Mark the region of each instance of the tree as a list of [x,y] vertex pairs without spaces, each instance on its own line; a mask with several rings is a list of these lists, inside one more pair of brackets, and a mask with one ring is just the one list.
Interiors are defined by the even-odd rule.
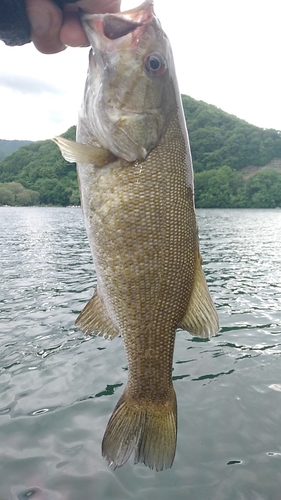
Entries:
[[0,205],[9,205],[13,206],[15,201],[15,197],[11,190],[8,189],[5,185],[6,184],[0,184]]
[[[197,207],[266,207],[281,206],[280,196],[281,188],[277,162],[274,172],[256,174],[246,179],[243,167],[262,167],[274,158],[281,160],[281,132],[272,129],[266,130],[251,125],[246,122],[224,112],[216,107],[183,95],[182,101],[188,127],[195,174],[195,199]],[[2,199],[14,204],[35,204],[66,205],[79,203],[79,194],[75,164],[66,162],[54,142],[49,140],[35,142],[21,148],[0,162],[0,180],[5,187]],[[75,140],[75,127],[71,127],[63,136],[71,140]],[[8,183],[13,184],[8,190],[11,194],[6,193]],[[249,168],[246,175],[253,173]]]
[[198,208],[231,208],[244,206],[245,202],[245,197],[243,191],[243,179],[241,175],[233,170],[228,166],[223,166],[219,168],[195,174],[195,203]]
[[188,96],[184,95],[182,97],[183,106],[189,134],[195,172],[217,168],[227,165],[234,169],[238,170],[251,165],[263,166],[275,157],[281,157],[281,132],[271,129],[267,130],[256,127],[211,105],[207,104],[202,101],[197,101]]
[[71,194],[69,202],[71,206],[72,205],[76,206],[80,205],[81,201],[80,200],[80,196],[78,188],[77,189],[73,189]]
[[15,182],[7,183],[0,184],[0,205],[23,206],[33,205],[38,204],[39,200],[39,193],[35,191],[26,189],[19,183]]
[[273,208],[281,206],[281,173],[273,169],[268,168],[259,172],[247,179],[246,184],[246,192],[247,196],[250,200],[251,206],[257,208]]

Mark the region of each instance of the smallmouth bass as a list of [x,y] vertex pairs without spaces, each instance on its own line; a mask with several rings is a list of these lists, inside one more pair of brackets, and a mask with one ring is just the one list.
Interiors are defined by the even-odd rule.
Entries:
[[66,160],[76,161],[84,217],[97,277],[97,286],[93,296],[76,320],[76,325],[86,334],[90,333],[112,339],[118,335],[122,336],[128,362],[128,383],[108,423],[102,443],[102,454],[114,468],[122,466],[135,450],[135,463],[140,462],[158,470],[171,467],[174,459],[177,433],[177,403],[172,381],[172,364],[176,329],[180,327],[199,337],[209,337],[219,332],[218,317],[208,289],[202,268],[194,206],[193,176],[192,161],[180,94],[178,89],[171,47],[153,10],[153,1],[147,0],[139,7],[119,14],[82,15],[81,19],[91,46],[88,74],[85,87],[84,101],[79,116],[76,143],[60,138],[55,139]]

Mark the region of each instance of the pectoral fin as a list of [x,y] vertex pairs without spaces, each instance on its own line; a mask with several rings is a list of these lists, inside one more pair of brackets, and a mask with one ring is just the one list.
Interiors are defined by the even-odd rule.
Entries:
[[86,305],[76,320],[75,325],[85,334],[92,334],[106,338],[111,340],[116,337],[119,333],[108,316],[107,312],[99,296],[97,289],[96,289],[93,296],[90,300]]
[[219,325],[218,316],[212,299],[208,288],[203,270],[201,264],[201,257],[198,255],[195,272],[193,289],[186,313],[179,326],[188,331],[193,335],[198,337],[207,338],[216,334],[219,330]]
[[117,158],[109,151],[103,147],[99,147],[92,145],[79,143],[66,139],[62,137],[56,137],[52,139],[57,145],[66,161],[79,163],[86,164],[91,164],[96,166],[101,167],[113,161]]

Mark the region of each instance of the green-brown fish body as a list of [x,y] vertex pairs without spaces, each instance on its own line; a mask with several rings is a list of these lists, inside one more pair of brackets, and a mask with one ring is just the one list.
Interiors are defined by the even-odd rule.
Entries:
[[172,364],[176,328],[181,327],[198,336],[208,337],[218,332],[218,319],[201,266],[193,197],[193,178],[192,163],[182,107],[175,74],[170,44],[154,14],[152,2],[147,1],[139,7],[125,13],[83,16],[83,23],[93,48],[85,91],[85,97],[80,116],[76,144],[60,138],[56,140],[67,160],[77,161],[83,211],[97,275],[97,286],[94,295],[77,319],[77,326],[85,332],[112,338],[121,333],[128,361],[128,384],[110,419],[103,439],[102,450],[108,462],[116,467],[123,465],[135,449],[135,462],[141,461],[158,471],[171,466],[175,455],[177,426],[176,398],[172,382]]

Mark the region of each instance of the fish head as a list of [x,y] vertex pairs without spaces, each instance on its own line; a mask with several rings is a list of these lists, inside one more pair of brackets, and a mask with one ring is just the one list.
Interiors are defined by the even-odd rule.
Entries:
[[102,146],[117,156],[131,162],[144,159],[158,143],[175,109],[175,83],[173,59],[170,44],[153,10],[153,1],[147,0],[141,6],[131,10],[114,14],[99,14],[91,15],[82,13],[81,20],[91,46],[88,75],[85,88],[84,100],[81,112],[83,123],[87,123],[88,131],[97,141]]

